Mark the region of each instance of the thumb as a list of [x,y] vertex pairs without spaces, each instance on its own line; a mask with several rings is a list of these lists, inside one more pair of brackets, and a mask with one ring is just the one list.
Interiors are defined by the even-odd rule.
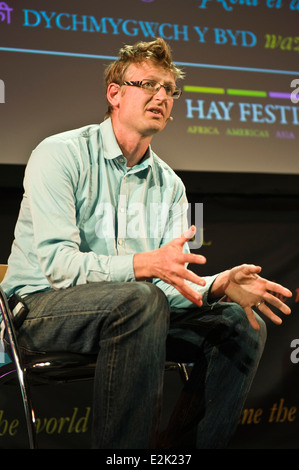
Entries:
[[196,226],[194,225],[193,224],[190,228],[181,235],[181,239],[184,244],[187,240],[188,241],[194,237],[196,233]]

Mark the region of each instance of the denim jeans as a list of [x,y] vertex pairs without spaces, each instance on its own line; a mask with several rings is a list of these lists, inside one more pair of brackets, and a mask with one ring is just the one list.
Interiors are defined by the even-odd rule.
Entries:
[[[259,319],[261,330],[257,333],[251,328],[242,309],[236,304],[218,304],[213,308],[197,308],[184,311],[179,310],[170,312],[168,301],[162,291],[152,284],[139,282],[123,283],[102,282],[82,285],[59,291],[51,290],[26,296],[26,302],[30,311],[18,333],[20,346],[28,351],[52,352],[63,351],[97,355],[97,360],[94,385],[92,447],[107,449],[145,449],[151,447],[172,447],[221,448],[226,446],[236,426],[261,356],[266,336],[264,322]],[[167,429],[157,444],[162,398],[165,359],[193,363],[192,373],[179,399]]]
[[236,428],[263,352],[266,339],[266,327],[264,321],[257,315],[255,315],[260,326],[260,331],[255,331],[249,323],[243,309],[237,303],[216,303],[212,309],[208,307],[186,311],[171,312],[171,318],[169,334],[167,340],[167,359],[188,363],[193,363],[192,371],[173,412],[167,429],[163,434],[162,447],[209,449],[217,449],[226,448]]

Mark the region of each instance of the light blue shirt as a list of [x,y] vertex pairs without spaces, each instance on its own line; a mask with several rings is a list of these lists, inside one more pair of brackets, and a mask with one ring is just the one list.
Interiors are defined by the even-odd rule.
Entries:
[[[131,168],[127,168],[125,159],[116,140],[110,118],[99,125],[91,125],[49,137],[39,144],[29,159],[24,178],[24,194],[15,231],[15,237],[8,263],[9,267],[2,286],[8,297],[15,292],[22,295],[51,288],[62,289],[79,284],[104,281],[134,281],[133,257],[135,253],[154,250],[167,243],[187,229],[187,215],[188,205],[183,183],[173,170],[154,153],[150,147],[140,163]],[[192,306],[191,302],[186,299],[174,288],[158,279],[153,279],[155,283],[164,291],[173,307],[181,308]],[[196,287],[204,296],[205,301],[210,287],[216,276],[205,277],[206,287]]]

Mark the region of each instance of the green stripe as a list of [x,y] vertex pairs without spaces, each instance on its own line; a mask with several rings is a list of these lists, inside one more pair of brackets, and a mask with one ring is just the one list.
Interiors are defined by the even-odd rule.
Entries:
[[263,91],[244,90],[232,89],[227,89],[227,94],[230,95],[248,96],[257,97],[267,97],[267,93]]
[[224,92],[226,91],[222,88],[201,87],[198,86],[184,86],[184,91],[186,92],[203,93],[222,94],[226,93]]

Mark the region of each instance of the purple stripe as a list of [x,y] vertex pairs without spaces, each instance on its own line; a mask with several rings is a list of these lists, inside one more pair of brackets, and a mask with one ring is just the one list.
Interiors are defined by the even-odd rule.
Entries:
[[289,93],[272,92],[269,92],[269,96],[270,98],[287,99],[291,99],[291,94]]

